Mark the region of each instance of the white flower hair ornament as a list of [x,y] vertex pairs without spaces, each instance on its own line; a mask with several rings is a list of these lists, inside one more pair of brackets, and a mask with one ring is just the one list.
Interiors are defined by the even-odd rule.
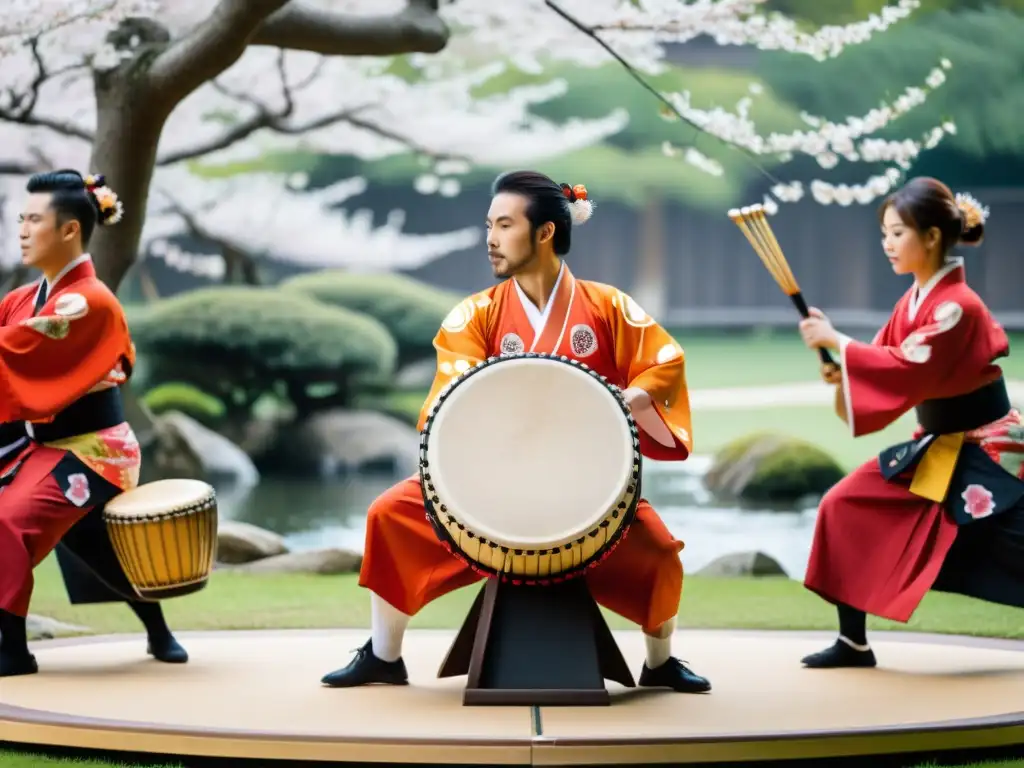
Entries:
[[105,177],[101,174],[86,176],[84,180],[87,190],[92,194],[99,210],[99,223],[104,226],[114,225],[121,221],[123,214],[123,206],[115,192],[105,185]]
[[963,228],[965,232],[970,230],[977,226],[986,222],[989,216],[989,208],[981,204],[978,200],[968,193],[957,193],[955,196],[955,201],[963,216],[964,224]]
[[561,189],[568,200],[571,217],[574,225],[579,225],[585,223],[592,215],[594,207],[593,203],[588,200],[587,190],[584,185],[580,184],[572,186],[565,184],[561,184]]

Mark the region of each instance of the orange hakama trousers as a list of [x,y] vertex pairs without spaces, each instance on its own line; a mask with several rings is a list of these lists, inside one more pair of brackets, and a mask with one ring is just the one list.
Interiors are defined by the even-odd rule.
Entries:
[[[480,581],[485,578],[448,551],[438,538],[427,519],[418,478],[412,477],[396,484],[379,496],[369,508],[364,552],[359,583],[405,614],[414,615],[430,602],[452,591]],[[604,607],[637,624],[650,634],[677,614],[682,592],[683,569],[679,554],[685,544],[672,536],[658,515],[646,500],[640,500],[633,524],[625,536],[607,558],[586,573],[585,578],[596,601]]]

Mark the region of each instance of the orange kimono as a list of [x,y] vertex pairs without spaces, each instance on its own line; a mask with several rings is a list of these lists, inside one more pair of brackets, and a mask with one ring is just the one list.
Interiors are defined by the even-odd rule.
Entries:
[[38,283],[11,291],[0,304],[0,511],[0,608],[21,617],[27,612],[33,584],[32,571],[59,543],[58,556],[72,602],[106,602],[137,598],[115,556],[98,513],[107,501],[138,483],[141,455],[136,437],[125,420],[118,386],[129,376],[136,357],[123,310],[114,294],[97,278],[90,258],[84,255],[55,280],[43,305],[37,308]]
[[[435,338],[438,371],[418,421],[421,430],[434,400],[451,379],[488,357],[525,352],[562,355],[578,359],[620,388],[639,387],[651,395],[655,409],[675,440],[670,448],[640,431],[641,453],[654,459],[684,461],[692,451],[691,420],[683,351],[673,338],[624,293],[608,285],[575,279],[564,262],[542,325],[536,334],[529,313],[538,311],[521,295],[513,278],[464,300],[450,312]],[[484,578],[445,549],[427,520],[418,477],[413,476],[397,484],[377,498],[369,510],[360,583],[404,613],[411,616],[435,598]],[[651,632],[676,615],[682,592],[683,570],[679,554],[684,544],[672,536],[649,503],[641,499],[630,533],[607,558],[584,576],[597,602]]]

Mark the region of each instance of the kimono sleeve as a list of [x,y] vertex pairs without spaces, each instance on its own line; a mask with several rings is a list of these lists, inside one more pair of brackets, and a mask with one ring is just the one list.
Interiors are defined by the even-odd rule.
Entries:
[[618,290],[610,299],[604,309],[613,339],[616,365],[627,387],[635,387],[643,390],[651,396],[654,408],[673,436],[674,445],[669,448],[640,430],[641,452],[654,460],[677,461],[686,459],[693,450],[691,413],[685,374],[685,355],[683,349],[669,333],[658,324],[627,294]]
[[486,305],[486,301],[477,297],[470,297],[457,305],[446,317],[433,342],[437,356],[437,367],[430,391],[420,411],[417,429],[422,431],[435,401],[440,393],[452,380],[482,361],[487,357],[487,349],[484,312],[481,304]]
[[936,382],[946,378],[959,366],[973,366],[975,358],[986,355],[988,344],[979,341],[977,332],[982,312],[976,307],[947,300],[936,307],[928,321],[914,330],[899,343],[890,333],[881,333],[871,345],[844,337],[841,346],[842,384],[848,422],[855,437],[879,431],[928,398]]
[[50,314],[35,316],[0,329],[0,421],[45,421],[85,394],[119,365],[129,346],[127,324],[116,300],[100,292],[84,293],[61,294]]

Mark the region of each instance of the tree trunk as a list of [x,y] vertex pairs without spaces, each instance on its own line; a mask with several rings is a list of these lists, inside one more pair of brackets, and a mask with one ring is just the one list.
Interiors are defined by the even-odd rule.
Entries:
[[667,296],[667,279],[665,259],[664,203],[656,197],[652,197],[644,205],[641,216],[641,226],[637,251],[637,262],[635,284],[631,291],[632,296],[648,314],[659,322],[663,322],[668,307]]
[[132,205],[125,207],[122,220],[115,226],[98,228],[88,249],[94,256],[98,277],[115,292],[136,259],[142,231],[160,136],[166,117],[162,109],[154,109],[150,99],[136,87],[137,80],[131,72],[119,71],[115,73],[102,73],[96,78],[97,120],[97,136],[90,162],[91,172],[105,174],[108,184],[122,200],[131,201]]
[[[229,244],[221,242],[221,246],[225,267],[224,284],[232,284],[237,280],[243,284],[251,286],[257,286],[261,284],[258,267],[251,255]],[[202,237],[204,233],[195,233]]]

